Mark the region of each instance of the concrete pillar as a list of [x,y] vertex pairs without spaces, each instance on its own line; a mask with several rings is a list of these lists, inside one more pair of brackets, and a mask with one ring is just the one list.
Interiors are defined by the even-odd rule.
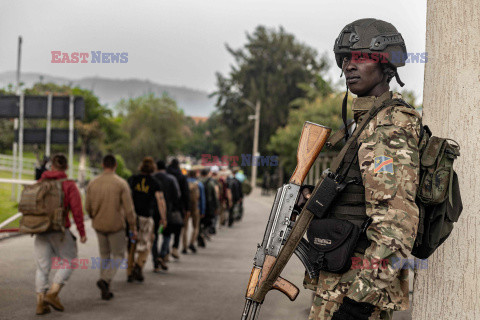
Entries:
[[430,126],[435,136],[449,137],[459,142],[461,155],[456,162],[455,168],[459,176],[464,210],[450,237],[429,260],[427,270],[419,270],[415,280],[413,302],[413,320],[469,320],[480,319],[480,91],[480,0],[427,0],[427,22],[426,49],[428,56],[425,72],[424,97],[424,123]]

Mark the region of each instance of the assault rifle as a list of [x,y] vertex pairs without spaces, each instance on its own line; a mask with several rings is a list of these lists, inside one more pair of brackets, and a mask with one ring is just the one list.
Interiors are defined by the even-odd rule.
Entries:
[[297,166],[288,183],[278,189],[275,198],[264,235],[262,243],[258,245],[246,293],[246,301],[241,320],[254,320],[258,319],[260,308],[267,293],[273,289],[281,291],[293,302],[298,295],[299,290],[296,286],[279,276],[283,269],[295,250],[297,255],[307,268],[307,272],[311,275],[316,272],[308,260],[304,245],[299,245],[308,226],[313,218],[313,214],[309,212],[299,214],[294,208],[298,198],[304,179],[330,135],[331,129],[311,122],[305,122],[301,135],[297,152]]

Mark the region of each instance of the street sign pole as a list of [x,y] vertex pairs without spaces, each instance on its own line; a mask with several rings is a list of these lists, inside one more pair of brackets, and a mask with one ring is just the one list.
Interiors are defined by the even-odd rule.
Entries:
[[48,96],[47,113],[46,134],[46,140],[45,155],[46,157],[50,157],[51,147],[51,124],[52,112],[53,96],[51,92]]
[[[19,136],[18,134],[19,140],[19,154],[18,159],[19,163],[18,178],[20,180],[22,179],[23,163],[23,145],[24,123],[24,101],[25,97],[23,93],[20,94],[19,109]],[[19,185],[18,184],[17,193],[17,201],[21,200],[20,199],[21,186]]]
[[255,161],[254,162],[255,157],[259,157],[258,148],[259,133],[260,117],[260,113],[261,105],[259,100],[256,101],[255,110],[255,115],[254,136],[253,152],[252,159],[252,179],[251,184],[252,188],[256,188],[257,169],[258,163],[259,160]]
[[72,94],[70,97],[69,112],[69,163],[69,178],[73,180],[73,158],[74,154],[73,150],[74,144],[74,102],[75,98]]
[[[17,169],[17,160],[18,144],[16,140],[15,140],[13,144],[12,152],[13,154],[12,162],[13,160],[12,167],[12,179],[16,179]],[[11,201],[15,201],[16,199],[16,188],[15,184],[12,184],[11,197]],[[18,130],[18,118],[14,118],[14,131]]]
[[[17,58],[16,83],[16,94],[19,95],[20,93],[20,77],[21,59],[21,55],[22,37],[20,36],[18,37]],[[13,146],[13,151],[12,149],[13,154],[12,175],[12,179],[16,179],[17,170],[17,159],[18,145],[16,141],[14,141]],[[12,188],[11,201],[15,201],[16,197],[15,190],[16,190],[16,186],[12,183]],[[18,118],[14,118],[14,130],[18,130]]]

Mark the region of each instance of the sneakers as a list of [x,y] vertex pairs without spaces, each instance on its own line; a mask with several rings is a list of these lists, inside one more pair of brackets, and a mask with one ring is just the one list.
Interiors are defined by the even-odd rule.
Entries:
[[176,258],[174,259],[179,259],[180,257],[179,253],[177,248],[173,248],[172,251],[172,257]]
[[157,261],[162,270],[167,271],[168,269],[168,267],[164,259],[160,257],[159,258],[158,256]]
[[44,300],[45,294],[44,292],[40,293],[37,293],[37,298],[36,315],[41,315],[46,314],[51,312],[48,304],[46,304]]
[[194,254],[195,252],[196,254],[197,250],[193,244],[189,244],[191,245],[188,247]]

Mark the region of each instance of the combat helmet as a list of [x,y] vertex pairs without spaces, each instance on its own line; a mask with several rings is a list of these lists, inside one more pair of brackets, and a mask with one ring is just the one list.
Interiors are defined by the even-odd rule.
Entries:
[[334,46],[335,59],[339,68],[342,68],[342,55],[347,54],[353,51],[357,51],[369,53],[386,53],[386,57],[390,64],[396,68],[404,66],[407,55],[406,46],[402,36],[392,24],[384,21],[371,18],[367,18],[354,21],[343,28],[336,40]]
[[[403,67],[407,58],[406,46],[402,36],[392,24],[381,20],[370,18],[356,20],[344,27],[335,41],[334,47],[335,59],[338,67],[342,69],[342,64],[343,56],[351,54],[352,50],[364,53],[383,53],[388,62],[388,64],[382,66],[387,74],[389,74],[389,79],[394,77],[399,85],[403,88],[404,84],[400,79],[397,70],[398,67]],[[342,116],[345,128],[347,127],[346,114],[346,107],[348,95],[348,85],[342,106]],[[345,141],[349,135],[346,129]]]

